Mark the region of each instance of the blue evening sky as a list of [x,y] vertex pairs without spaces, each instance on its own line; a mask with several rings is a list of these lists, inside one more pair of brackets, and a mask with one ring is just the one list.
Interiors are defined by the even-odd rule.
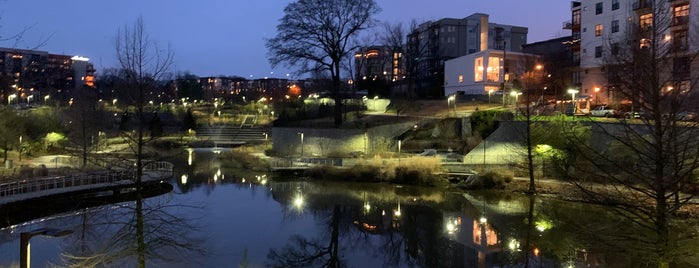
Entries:
[[[34,48],[43,39],[49,39],[39,50],[57,54],[77,55],[89,57],[97,69],[116,67],[114,37],[117,30],[125,25],[131,25],[139,15],[143,16],[146,29],[151,38],[163,46],[170,45],[175,54],[175,64],[171,71],[187,71],[200,76],[235,75],[246,77],[282,77],[292,69],[281,67],[273,70],[268,62],[264,40],[275,35],[276,27],[289,0],[256,0],[252,1],[230,0],[132,0],[107,1],[81,0],[0,0],[0,37],[6,38],[21,29],[31,27],[20,42],[2,41],[0,47]],[[490,14],[490,22],[529,27],[528,42],[541,41],[570,34],[562,29],[563,22],[570,19],[570,1],[556,0],[376,0],[382,11],[376,18],[382,21],[409,23],[413,19],[420,21],[444,18],[462,18],[475,13]]]

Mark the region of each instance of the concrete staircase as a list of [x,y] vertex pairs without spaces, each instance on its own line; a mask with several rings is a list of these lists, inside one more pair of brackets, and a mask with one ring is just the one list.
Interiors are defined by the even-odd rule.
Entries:
[[255,142],[263,142],[271,138],[271,128],[244,128],[233,126],[199,126],[196,131],[197,139],[212,141],[217,144],[235,144]]

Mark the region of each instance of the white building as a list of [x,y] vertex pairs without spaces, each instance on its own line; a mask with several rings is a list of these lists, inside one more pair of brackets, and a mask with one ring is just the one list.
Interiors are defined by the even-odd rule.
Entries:
[[[577,74],[580,87],[580,93],[596,97],[598,102],[606,103],[620,100],[615,97],[613,83],[609,82],[610,70],[607,66],[613,64],[611,59],[618,55],[631,46],[648,46],[652,43],[657,46],[665,46],[673,50],[672,56],[697,52],[698,47],[697,42],[690,42],[699,38],[699,31],[691,28],[698,27],[697,20],[699,16],[699,0],[585,0],[571,2],[573,36],[580,46],[574,46],[574,57],[579,60],[580,68]],[[668,70],[673,75],[681,73],[688,73],[688,71]],[[673,80],[689,79],[674,76]],[[689,69],[689,65],[680,68]]]
[[528,67],[534,66],[538,59],[537,55],[507,51],[487,49],[482,51],[456,58],[445,62],[445,96],[456,95],[480,95],[491,94],[495,92],[515,90],[509,82],[524,73]]

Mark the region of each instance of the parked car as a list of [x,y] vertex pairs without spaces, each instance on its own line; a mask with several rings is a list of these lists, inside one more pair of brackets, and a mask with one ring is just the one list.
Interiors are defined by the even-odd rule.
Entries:
[[606,106],[600,106],[596,107],[590,111],[590,116],[601,117],[614,117],[617,115],[617,111],[605,105]]
[[685,111],[686,112],[681,112],[677,114],[677,119],[683,121],[693,121],[697,119],[697,114],[693,112],[689,112]]
[[624,113],[624,117],[627,119],[634,119],[649,118],[648,114],[643,110],[639,110],[641,111],[629,111]]

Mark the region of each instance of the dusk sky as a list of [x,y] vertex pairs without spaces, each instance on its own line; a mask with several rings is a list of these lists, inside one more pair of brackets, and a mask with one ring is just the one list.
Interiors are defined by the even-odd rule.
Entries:
[[[98,70],[105,68],[116,67],[114,36],[119,28],[133,23],[139,15],[143,16],[146,29],[152,39],[164,48],[168,43],[175,53],[175,63],[171,72],[187,71],[200,76],[235,75],[246,77],[282,77],[294,70],[281,67],[273,70],[267,60],[267,51],[264,40],[275,35],[277,25],[289,0],[263,0],[251,1],[229,0],[199,0],[195,1],[173,0],[130,0],[108,1],[68,0],[64,1],[46,0],[0,0],[0,36],[6,38],[21,29],[31,27],[20,42],[2,41],[0,47],[34,48],[42,40],[48,38],[46,44],[37,49],[55,54],[78,55],[88,57]],[[480,0],[376,0],[382,11],[375,18],[382,21],[409,23],[413,19],[421,21],[445,18],[462,18],[475,13],[490,14],[490,22],[527,27],[529,31],[528,39],[530,43],[568,35],[569,31],[562,30],[563,22],[570,20],[570,1],[562,0]]]

